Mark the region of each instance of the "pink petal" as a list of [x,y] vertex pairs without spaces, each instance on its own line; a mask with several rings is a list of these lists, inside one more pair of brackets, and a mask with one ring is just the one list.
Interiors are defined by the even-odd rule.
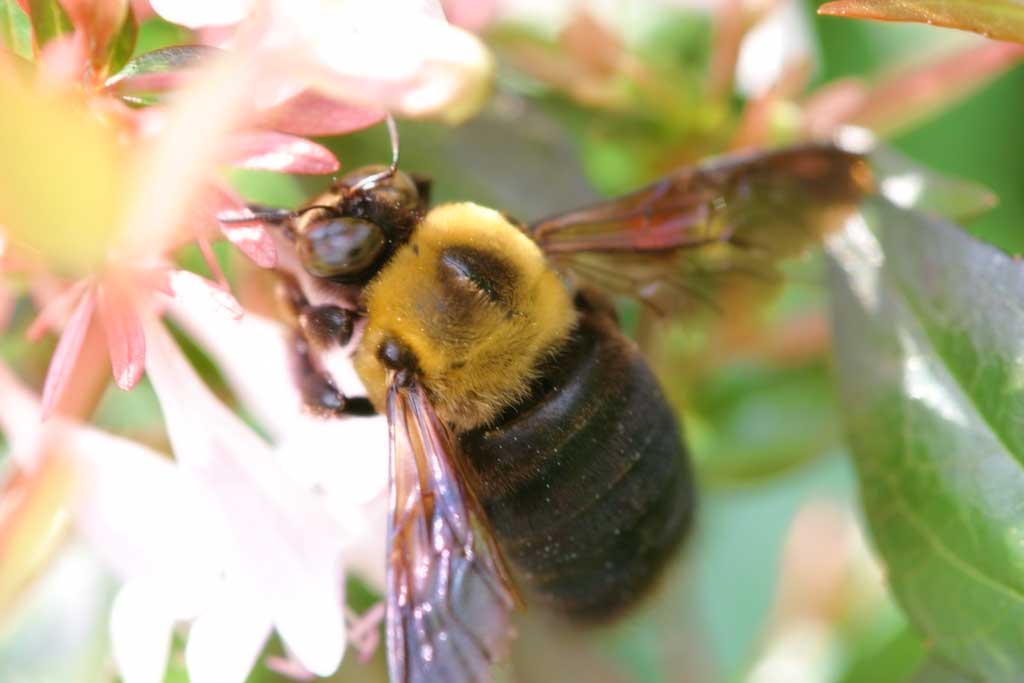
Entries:
[[[217,221],[221,231],[226,238],[261,268],[274,268],[277,264],[277,252],[273,239],[260,222],[245,224],[227,224]],[[252,213],[245,207],[244,200],[228,187],[217,185],[214,189],[217,195],[213,213],[218,216],[234,211]]]
[[221,289],[228,290],[228,283],[226,277],[213,251],[208,238],[202,234],[196,236],[196,242],[202,254],[205,261],[213,274],[217,284]]
[[236,134],[230,155],[233,164],[244,168],[306,174],[324,174],[336,172],[340,166],[336,157],[326,148],[307,139],[287,134],[274,132],[251,132]]
[[62,85],[76,82],[79,78],[88,61],[88,47],[83,34],[78,32],[54,39],[46,44],[39,57],[39,76],[49,83]]
[[129,294],[118,286],[108,282],[100,286],[97,300],[100,319],[104,328],[115,382],[120,389],[129,390],[137,383],[143,373],[145,361],[145,339],[141,323]]
[[131,0],[131,4],[133,9],[133,13],[138,21],[141,22],[151,17],[155,14],[148,0]]
[[77,301],[84,290],[90,284],[89,280],[81,280],[46,304],[29,326],[26,332],[27,338],[32,341],[38,341],[47,330],[56,328],[59,320],[72,305]]
[[175,298],[188,306],[196,306],[210,310],[237,320],[243,316],[244,310],[232,295],[219,287],[215,283],[189,271],[175,270],[167,273],[167,283]]
[[442,4],[446,18],[452,24],[467,30],[477,32],[488,26],[497,15],[498,5],[497,0],[442,0]]
[[261,268],[274,268],[277,263],[277,252],[272,237],[261,224],[250,225],[226,224],[221,223],[221,229],[225,237]]
[[52,413],[66,388],[76,361],[82,348],[94,308],[95,300],[95,290],[89,288],[82,297],[66,325],[51,359],[44,385],[42,399],[42,419],[47,419]]
[[292,134],[307,136],[319,136],[344,134],[365,128],[381,121],[384,117],[384,112],[370,108],[359,107],[336,100],[309,90],[305,90],[268,110],[260,118],[260,124],[265,127]]
[[16,0],[17,3],[22,10],[25,14],[30,16],[30,7],[29,0]]

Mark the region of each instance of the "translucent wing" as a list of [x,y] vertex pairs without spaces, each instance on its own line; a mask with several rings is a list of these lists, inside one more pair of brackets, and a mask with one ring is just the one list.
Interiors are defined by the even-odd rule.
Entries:
[[795,255],[839,225],[874,183],[864,156],[819,143],[754,154],[726,156],[680,170],[654,184],[623,197],[542,220],[529,228],[532,236],[556,264],[586,282],[614,293],[634,296],[662,313],[681,312],[699,303],[718,302],[732,294],[746,295],[769,290],[779,280],[778,261]]
[[459,478],[450,439],[418,386],[402,386],[391,380],[387,406],[390,429],[391,511],[388,535],[387,619],[388,659],[391,683],[485,683],[491,680],[491,665],[505,656],[511,632],[509,617],[514,604],[513,590],[490,538],[480,530],[478,506]]

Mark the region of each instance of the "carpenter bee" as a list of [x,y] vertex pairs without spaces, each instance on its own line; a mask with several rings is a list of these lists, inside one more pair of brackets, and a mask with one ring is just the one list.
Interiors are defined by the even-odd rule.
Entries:
[[[648,592],[693,524],[696,492],[680,427],[648,365],[619,326],[609,295],[633,297],[663,315],[684,315],[732,287],[778,278],[777,263],[824,237],[872,186],[865,157],[829,144],[811,144],[752,154],[721,157],[674,173],[629,195],[521,226],[495,210],[467,202],[429,207],[429,183],[397,170],[397,135],[391,121],[393,164],[349,173],[300,211],[255,210],[227,220],[275,223],[289,254],[282,267],[286,302],[297,320],[296,353],[299,384],[308,403],[325,414],[386,413],[390,428],[390,515],[387,564],[387,655],[392,683],[484,683],[508,646],[511,613],[525,603],[541,604],[582,624],[608,620],[635,605]],[[368,397],[343,397],[320,358],[339,346],[350,352]]]

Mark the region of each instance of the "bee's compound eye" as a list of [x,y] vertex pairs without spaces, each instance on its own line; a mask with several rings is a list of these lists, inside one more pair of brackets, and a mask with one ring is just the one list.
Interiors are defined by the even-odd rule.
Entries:
[[309,224],[299,237],[297,243],[297,253],[305,270],[313,276],[323,278],[358,278],[375,265],[386,245],[387,241],[382,229],[374,223],[352,217],[333,217]]
[[[415,181],[407,174],[401,171],[396,171],[392,176],[380,180],[364,190],[365,193],[371,196],[376,200],[401,208],[414,208],[419,202],[419,194]],[[371,175],[382,171],[387,167],[380,165],[358,169],[344,176],[340,182],[349,187],[354,187]]]

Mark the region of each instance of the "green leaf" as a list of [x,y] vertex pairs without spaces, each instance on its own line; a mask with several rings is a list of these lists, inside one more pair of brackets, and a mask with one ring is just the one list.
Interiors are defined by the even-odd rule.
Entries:
[[29,60],[33,58],[31,27],[31,22],[29,18],[21,9],[15,0],[0,0],[0,41],[16,54]]
[[936,653],[990,683],[1020,681],[1024,669],[1024,415],[1024,267],[995,248],[979,242],[949,222],[902,210],[878,198],[863,206],[863,220],[856,218],[829,243],[833,259],[834,329],[840,397],[858,472],[864,509],[896,597]]
[[919,669],[913,679],[913,683],[982,683],[978,678],[964,674],[949,663],[937,657],[930,657]]
[[187,45],[166,47],[142,54],[129,60],[120,71],[106,81],[108,87],[120,84],[129,84],[133,81],[145,82],[144,88],[160,90],[173,86],[174,80],[158,78],[162,76],[169,76],[201,65],[208,59],[222,52],[218,48],[204,45]]
[[912,22],[955,28],[978,33],[990,38],[1024,43],[1024,3],[1019,0],[838,0],[824,5],[818,9],[820,14],[887,21]]
[[71,21],[57,0],[29,0],[29,6],[31,21],[34,32],[36,44],[40,49],[52,40],[72,32],[73,28]]
[[111,42],[106,73],[116,73],[126,65],[134,50],[138,33],[138,25],[132,9],[129,4],[123,23]]

